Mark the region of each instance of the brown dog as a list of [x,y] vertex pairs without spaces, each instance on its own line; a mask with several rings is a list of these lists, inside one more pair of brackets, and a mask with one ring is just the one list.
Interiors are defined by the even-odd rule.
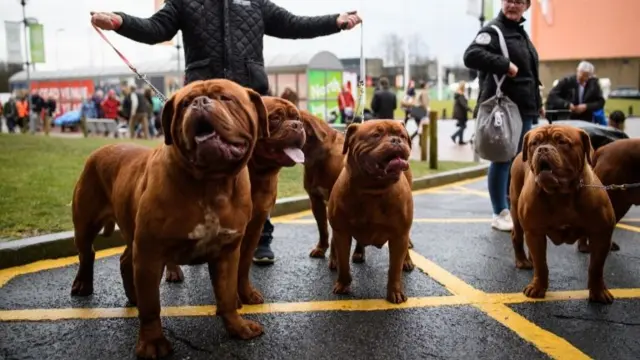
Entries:
[[72,295],[90,295],[93,290],[93,267],[95,255],[91,244],[102,227],[110,228],[117,222],[127,246],[121,257],[121,274],[126,294],[130,302],[137,305],[139,311],[140,329],[135,353],[142,358],[162,357],[171,352],[171,345],[164,335],[161,327],[159,285],[165,263],[200,264],[207,261],[217,304],[217,314],[221,316],[229,333],[248,340],[264,332],[260,324],[241,318],[237,310],[237,280],[241,241],[252,214],[249,171],[246,166],[259,136],[268,137],[267,112],[261,97],[255,92],[228,80],[195,81],[175,93],[164,107],[161,118],[166,143],[155,149],[124,143],[104,146],[91,154],[75,187],[72,207],[76,246],[79,252],[80,266],[72,288]]
[[[304,172],[304,187],[310,199],[311,209],[317,224],[320,239],[309,255],[313,258],[324,258],[329,245],[329,237],[326,204],[332,189],[345,164],[345,154],[343,154],[344,140],[344,134],[334,129],[325,121],[304,110],[300,110],[301,116],[307,136],[307,140],[303,149],[305,155]],[[365,259],[365,248],[357,243],[351,259],[355,263],[363,263]],[[411,183],[411,172],[406,173]],[[410,248],[413,246],[410,241]]]
[[[640,183],[640,139],[620,139],[601,147],[595,151],[594,160],[594,172],[605,186],[612,185],[635,184]],[[607,191],[614,210],[617,224],[624,217],[633,205],[640,205],[640,188],[637,187],[624,190],[615,189]],[[589,252],[587,238],[581,238],[578,244],[578,250],[582,252]],[[616,251],[620,249],[618,244],[613,241],[611,250]]]
[[338,278],[333,290],[337,294],[348,293],[352,279],[348,260],[352,237],[362,246],[373,245],[380,249],[388,241],[390,258],[387,298],[388,302],[399,303],[406,301],[401,278],[403,269],[407,271],[413,270],[414,266],[408,252],[409,238],[413,217],[413,198],[409,178],[405,174],[410,172],[409,161],[411,146],[409,135],[402,123],[392,120],[373,120],[360,124],[352,124],[347,129],[343,151],[347,155],[346,164],[339,176],[331,192],[328,207],[328,218],[333,231],[330,256],[330,268],[337,264]]
[[[601,186],[601,182],[594,173],[590,165],[593,154],[593,149],[589,140],[589,135],[583,130],[571,126],[547,125],[532,130],[525,135],[523,142],[523,151],[515,158],[511,171],[511,211],[513,222],[512,240],[515,254],[516,268],[527,269],[533,267],[534,273],[532,282],[524,289],[525,296],[533,298],[544,298],[548,285],[548,268],[546,260],[547,236],[555,245],[575,243],[580,236],[588,236],[591,240],[592,251],[590,260],[588,285],[590,302],[612,303],[613,297],[604,284],[603,270],[611,245],[611,239],[615,225],[615,217],[613,209],[605,190],[594,186]],[[525,240],[530,253],[531,261],[526,257],[523,244]]]
[[[264,302],[261,293],[252,286],[249,275],[253,256],[258,243],[263,225],[277,198],[278,175],[282,167],[291,167],[299,163],[304,163],[305,157],[302,148],[305,143],[305,133],[298,109],[290,102],[282,98],[263,96],[263,100],[267,109],[269,122],[269,138],[258,139],[252,156],[248,164],[251,187],[251,197],[253,205],[252,216],[242,240],[238,280],[238,294],[242,304],[259,304]],[[185,278],[179,266],[168,263],[166,269],[166,281],[181,281]]]

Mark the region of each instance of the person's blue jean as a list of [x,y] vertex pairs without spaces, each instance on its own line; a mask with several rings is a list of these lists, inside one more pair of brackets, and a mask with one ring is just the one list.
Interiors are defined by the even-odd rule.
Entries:
[[[488,188],[494,215],[497,215],[505,209],[509,209],[508,195],[508,191],[510,176],[510,170],[512,161],[507,162],[492,162],[489,167],[488,174]],[[518,147],[518,152],[522,151],[523,139],[525,134],[530,130],[535,119],[534,117],[525,117],[522,119],[523,123],[522,132],[520,136]]]

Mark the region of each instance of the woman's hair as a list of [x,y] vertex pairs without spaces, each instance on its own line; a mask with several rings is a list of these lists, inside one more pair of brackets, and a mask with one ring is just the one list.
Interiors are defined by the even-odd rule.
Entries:
[[461,80],[458,84],[458,86],[457,91],[460,92],[464,93],[464,92],[466,88],[466,82],[462,81]]
[[427,85],[426,81],[422,80],[419,83],[419,88],[421,89],[425,89]]

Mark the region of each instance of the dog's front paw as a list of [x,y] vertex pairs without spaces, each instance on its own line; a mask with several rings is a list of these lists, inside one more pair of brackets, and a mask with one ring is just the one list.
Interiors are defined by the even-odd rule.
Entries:
[[318,246],[316,246],[310,253],[310,257],[313,258],[324,258],[327,250],[326,248],[322,248]]
[[336,294],[348,294],[350,291],[350,285],[343,284],[340,282],[336,282],[333,288],[333,293]]
[[264,297],[259,291],[252,287],[249,287],[238,292],[241,300],[243,304],[251,305],[260,304],[264,304]]
[[546,294],[546,288],[542,286],[538,283],[534,281],[527,285],[523,291],[525,295],[526,296],[530,298],[544,298]]
[[89,280],[85,280],[75,279],[72,285],[71,294],[73,296],[88,296],[92,294],[93,292],[93,281]]
[[254,338],[264,333],[262,325],[256,322],[249,320],[244,319],[240,319],[239,323],[231,324],[227,327],[228,333],[232,336],[234,336],[244,340],[248,340]]
[[415,265],[410,257],[407,256],[404,261],[403,264],[403,271],[408,272],[412,271],[415,269]]
[[168,355],[172,352],[172,346],[170,342],[163,336],[153,339],[146,340],[142,338],[139,338],[136,347],[136,355],[141,358],[148,359],[156,359],[164,357]]
[[398,290],[394,290],[392,291],[388,291],[387,296],[387,301],[394,304],[399,304],[407,301],[407,297],[404,293],[403,291]]
[[614,302],[614,297],[611,293],[606,287],[602,286],[597,288],[591,289],[589,291],[589,301],[604,304],[610,304]]

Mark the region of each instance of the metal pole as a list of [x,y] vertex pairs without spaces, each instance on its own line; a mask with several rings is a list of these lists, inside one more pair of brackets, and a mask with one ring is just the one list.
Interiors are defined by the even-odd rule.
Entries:
[[32,115],[33,107],[32,109],[31,88],[31,76],[29,46],[30,42],[28,36],[28,23],[26,13],[26,0],[21,0],[22,9],[23,15],[24,31],[25,43],[25,62],[26,66],[27,86],[27,98],[29,111],[28,112],[28,121],[31,133],[35,133],[35,123],[32,119]]

